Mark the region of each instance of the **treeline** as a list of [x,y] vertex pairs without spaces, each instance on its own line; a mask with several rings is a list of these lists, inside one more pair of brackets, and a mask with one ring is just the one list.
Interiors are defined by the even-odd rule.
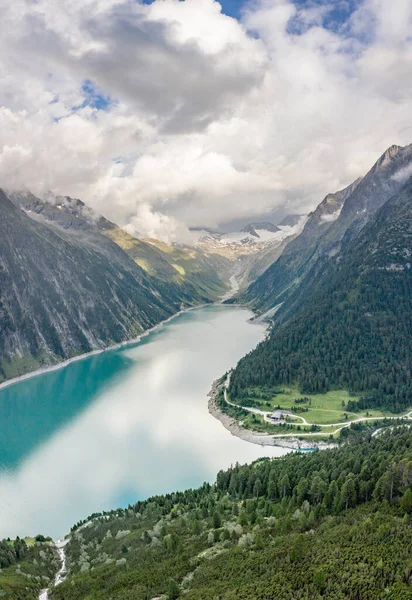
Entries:
[[178,506],[192,510],[201,509],[204,517],[210,516],[217,502],[223,497],[238,501],[254,500],[265,501],[266,516],[285,513],[307,501],[319,517],[329,513],[337,514],[345,510],[374,499],[381,501],[392,501],[403,496],[408,490],[407,499],[412,485],[412,438],[408,429],[400,427],[384,433],[379,438],[364,440],[355,438],[354,443],[335,450],[317,451],[304,455],[297,453],[274,459],[262,459],[250,465],[236,465],[229,469],[218,473],[215,485],[204,483],[200,488],[156,496],[144,501],[139,501],[128,509],[96,513],[72,527],[73,533],[81,525],[94,521],[109,522],[114,519],[123,517],[131,511],[140,514],[148,510],[160,517],[168,514]]

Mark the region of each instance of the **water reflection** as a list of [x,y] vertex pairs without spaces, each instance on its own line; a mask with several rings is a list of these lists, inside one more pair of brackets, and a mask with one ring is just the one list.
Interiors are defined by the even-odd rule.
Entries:
[[26,380],[14,385],[7,387],[0,391],[0,416],[1,420],[0,451],[0,464],[3,469],[14,469],[22,460],[28,454],[87,406],[110,384],[116,382],[126,370],[133,367],[134,362],[123,353],[110,353],[90,357],[86,360],[73,363],[68,367]]
[[[22,424],[12,432],[23,431],[28,435],[20,437],[21,452],[12,454],[13,470],[0,473],[0,536],[34,534],[40,531],[56,536],[63,535],[75,521],[95,511],[129,503],[153,494],[200,485],[205,480],[213,480],[217,471],[237,461],[246,462],[264,455],[281,455],[284,451],[277,448],[263,448],[249,444],[231,436],[208,412],[206,395],[213,380],[233,365],[263,337],[263,327],[246,323],[249,313],[243,309],[228,307],[209,307],[182,315],[134,347],[104,354],[22,383],[33,384],[38,404],[36,412],[33,397],[25,387],[25,403],[20,403],[19,384],[3,390],[0,400],[4,405],[3,393],[7,391],[9,402],[18,404],[22,412],[29,405],[29,416],[22,414]],[[2,427],[2,456],[7,457],[6,449],[10,433]],[[59,397],[56,410],[52,395]],[[46,381],[57,374],[59,380]],[[47,426],[42,432],[43,419]]]

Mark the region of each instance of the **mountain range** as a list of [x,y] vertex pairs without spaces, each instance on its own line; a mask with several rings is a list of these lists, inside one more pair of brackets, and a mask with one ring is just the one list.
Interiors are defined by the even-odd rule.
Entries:
[[[345,386],[356,392],[376,396],[369,378],[347,367],[345,361],[333,361],[346,375],[338,375],[327,368],[323,383],[314,375],[318,368],[306,356],[314,347],[326,349],[344,331],[333,333],[333,323],[347,319],[347,306],[376,316],[377,285],[383,290],[391,286],[395,292],[385,294],[386,303],[379,312],[380,318],[396,311],[392,305],[402,306],[404,317],[408,317],[409,270],[400,262],[388,262],[393,268],[367,267],[370,255],[375,255],[373,236],[386,240],[378,249],[384,256],[402,238],[406,260],[409,252],[408,228],[408,177],[412,160],[412,146],[392,146],[384,153],[367,174],[344,189],[327,195],[309,216],[291,215],[278,224],[267,222],[251,223],[238,232],[220,233],[202,230],[192,245],[167,244],[153,239],[136,239],[77,199],[49,194],[41,200],[28,191],[0,193],[1,261],[0,322],[2,333],[0,344],[0,379],[5,380],[45,366],[136,337],[146,329],[184,308],[218,300],[227,290],[228,280],[234,272],[241,291],[238,297],[229,301],[250,304],[258,313],[272,315],[277,326],[268,340],[241,362],[232,379],[232,393],[239,393],[253,364],[255,384],[299,381],[304,389],[326,390],[332,385]],[[357,320],[357,336],[368,349],[371,344],[383,352],[393,340],[392,334],[402,339],[399,328],[406,327],[405,319],[397,319],[391,335],[383,342],[381,320],[369,317],[367,328]],[[394,360],[403,365],[390,390],[397,390],[398,404],[405,405],[410,383],[400,376],[408,362],[399,362],[395,352],[392,361],[384,361],[389,370]],[[356,361],[359,370],[369,369],[373,361],[383,361],[381,354],[368,351],[369,361]],[[290,337],[306,339],[310,330],[312,343],[293,349]],[[330,339],[325,342],[323,329],[330,326]],[[341,356],[353,356],[353,352],[341,347]],[[261,373],[272,369],[273,361],[278,365],[268,377]],[[389,398],[387,392],[379,394],[383,403]],[[397,216],[404,204],[406,213]],[[344,306],[343,317],[337,310]]]
[[306,219],[306,215],[290,215],[282,220],[278,225],[268,222],[250,223],[241,230],[223,233],[207,230],[197,230],[197,238],[195,242],[196,247],[210,254],[216,254],[228,259],[234,263],[232,269],[236,274],[240,289],[244,290],[264,272],[282,253],[289,243],[298,236],[304,226]]
[[167,244],[155,239],[137,239],[112,222],[98,214],[79,199],[47,193],[41,200],[28,190],[4,191],[0,195],[1,240],[0,245],[1,268],[0,309],[0,382],[72,357],[134,338],[147,329],[185,308],[219,300],[227,291],[228,282],[234,270],[243,274],[244,286],[260,274],[277,257],[285,243],[295,235],[302,221],[293,225],[252,224],[237,236],[206,233],[195,245]]

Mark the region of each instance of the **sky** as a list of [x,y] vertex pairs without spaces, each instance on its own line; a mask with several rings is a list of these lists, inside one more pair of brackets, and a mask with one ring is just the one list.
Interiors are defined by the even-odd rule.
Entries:
[[[222,12],[226,15],[233,17],[240,20],[241,15],[241,11],[247,0],[222,0],[220,3]],[[156,0],[144,0],[144,4],[151,4]]]
[[49,191],[79,198],[135,235],[158,237],[167,241],[185,241],[190,227],[225,227],[229,222],[255,220],[277,211],[284,214],[309,212],[330,192],[340,189],[365,173],[390,144],[406,145],[412,141],[412,4],[411,0],[221,0],[93,0],[73,0],[63,3],[54,0],[0,0],[2,27],[0,47],[0,186],[8,189],[26,187],[41,196]]

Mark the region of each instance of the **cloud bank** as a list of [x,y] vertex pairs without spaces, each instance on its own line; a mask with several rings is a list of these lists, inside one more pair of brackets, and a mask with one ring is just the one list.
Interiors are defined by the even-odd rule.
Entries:
[[46,0],[0,0],[2,27],[0,51],[0,186],[13,187],[24,185],[40,195],[48,191],[77,196],[108,217],[127,227],[127,231],[171,240],[183,238],[189,226],[214,226],[233,219],[253,217],[279,206],[286,212],[303,212],[312,208],[326,193],[344,186],[364,173],[387,146],[412,142],[412,3],[408,0],[365,0],[345,11],[350,2],[317,0],[295,3],[288,0],[251,0],[245,5],[241,22],[224,15],[217,0],[155,0],[150,6],[133,0],[73,0],[65,4]]

